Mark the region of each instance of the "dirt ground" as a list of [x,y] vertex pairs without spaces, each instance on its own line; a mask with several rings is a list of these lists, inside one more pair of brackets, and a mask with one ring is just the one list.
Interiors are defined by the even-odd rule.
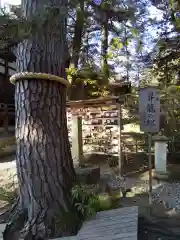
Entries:
[[[180,239],[180,215],[177,215],[174,210],[169,210],[162,204],[152,205],[150,208],[148,201],[148,194],[146,193],[135,194],[129,193],[126,198],[121,198],[119,202],[120,207],[131,206],[139,206],[139,210],[138,239],[141,240],[173,240]],[[0,163],[0,187],[5,187],[12,183],[16,183],[17,180],[15,176],[16,170],[15,161],[10,163]],[[148,170],[142,171],[137,172],[129,171],[128,177],[132,179],[133,182],[136,178],[136,183],[144,181],[147,185],[148,177]],[[180,173],[180,166],[169,166],[168,168],[171,172],[171,181],[174,172],[174,178],[177,180],[180,176],[179,171]],[[115,174],[115,169],[110,169],[108,165],[106,164],[101,166],[101,174]],[[5,210],[5,202],[1,201],[0,204],[0,214]],[[153,185],[157,184],[157,180],[153,180]]]
[[[17,186],[16,169],[16,165],[14,161],[12,162],[10,162],[0,163],[0,188],[4,188],[10,190],[16,187]],[[7,202],[3,201],[1,196],[0,200],[0,212],[4,211],[4,208],[6,204],[7,206]],[[1,195],[1,191],[0,194]]]
[[[169,210],[163,203],[155,204],[149,206],[149,197],[148,193],[142,192],[144,193],[131,194],[133,193],[128,193],[126,198],[121,198],[119,202],[120,207],[135,206],[139,206],[139,213],[138,234],[138,240],[175,240],[180,239],[180,215],[173,209]],[[134,171],[133,169],[129,169],[128,173],[126,174],[133,182],[138,184],[144,181],[144,185],[148,188],[148,183],[149,173],[146,168],[142,168],[142,170],[138,171]],[[179,182],[180,178],[180,165],[169,165],[168,168],[169,173],[169,177],[168,182],[172,182],[174,181]],[[103,166],[101,170],[104,172],[108,172],[108,166]],[[153,185],[156,185],[160,182],[153,178]]]

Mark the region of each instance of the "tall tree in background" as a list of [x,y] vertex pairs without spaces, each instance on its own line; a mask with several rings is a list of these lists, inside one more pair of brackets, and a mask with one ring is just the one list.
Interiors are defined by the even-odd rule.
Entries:
[[174,26],[177,32],[178,31],[179,33],[180,29],[180,19],[179,15],[180,7],[180,1],[178,0],[151,0],[152,3],[155,7],[163,12],[163,16],[164,20],[169,20]]
[[[81,49],[82,45],[83,34],[85,29],[84,25],[85,25],[86,18],[85,17],[85,10],[86,2],[85,0],[82,0],[78,1],[74,1],[76,2],[71,1],[71,3],[69,7],[72,15],[76,15],[74,17],[75,20],[73,24],[73,37],[71,47],[70,67],[74,69],[77,69],[80,58]],[[69,100],[77,99],[77,95],[79,99],[84,99],[84,89],[83,91],[84,84],[81,80],[77,83],[75,75],[72,75],[71,83],[71,87],[69,93]],[[70,21],[70,25],[72,22],[72,18]],[[73,14],[73,13],[75,9],[75,14]],[[77,86],[78,84],[78,88]]]
[[[120,5],[120,1],[116,0],[108,1],[104,0],[98,5],[92,1],[92,2],[87,1],[83,1],[83,3],[78,2],[78,8],[73,10],[74,6],[72,3],[71,20],[71,25],[69,29],[73,33],[73,37],[71,45],[71,60],[72,64],[71,67],[75,67],[77,71],[82,67],[87,69],[88,65],[91,72],[94,67],[94,74],[98,68],[100,70],[99,73],[101,72],[101,76],[98,80],[101,85],[108,84],[109,78],[111,76],[112,70],[108,62],[109,56],[108,57],[109,39],[112,37],[110,36],[115,34],[119,37],[120,32],[117,26],[123,22],[126,21],[132,17],[135,10],[129,7],[129,6],[125,8]],[[74,72],[73,73],[71,80],[74,86],[73,93],[73,99],[76,99],[76,97],[82,97],[83,89],[83,81],[78,78]],[[76,58],[76,64],[73,64],[74,55]],[[89,63],[92,56],[94,62]],[[94,66],[100,62],[100,66],[96,67]],[[99,53],[97,47],[98,45],[101,50]],[[73,30],[72,27],[74,23],[75,28]],[[78,87],[80,91],[78,94]],[[75,52],[75,48],[76,50],[76,55]],[[88,54],[91,53],[92,55]]]
[[[176,21],[175,16],[179,5],[174,3],[177,1],[154,1],[152,0],[152,4],[159,10],[162,15],[160,19],[155,21],[153,25],[157,31],[157,35],[154,39],[154,46],[147,59],[149,64],[143,70],[143,74],[141,80],[141,84],[156,84],[161,91],[161,102],[162,112],[164,112],[164,116],[162,116],[161,126],[163,131],[166,136],[174,136],[178,137],[180,124],[178,116],[179,116],[179,110],[180,102],[179,93],[180,73],[179,69],[180,65],[180,45],[178,25],[178,18]],[[175,4],[175,7],[173,7],[172,3]]]
[[[79,223],[75,209],[71,201],[70,192],[75,179],[75,174],[73,166],[68,137],[66,114],[66,90],[65,86],[69,83],[65,80],[52,81],[48,80],[43,74],[40,80],[37,75],[33,75],[33,73],[38,73],[53,74],[66,80],[66,74],[65,70],[68,50],[66,38],[67,32],[67,20],[68,8],[66,0],[46,1],[26,0],[22,0],[22,13],[24,22],[29,22],[28,29],[28,37],[19,43],[16,50],[17,64],[17,72],[27,72],[18,79],[14,78],[15,84],[16,124],[17,156],[16,160],[19,185],[19,200],[15,209],[4,232],[4,240],[15,240],[21,237],[26,240],[39,239],[48,239],[54,237],[72,234],[76,229],[78,223]],[[29,77],[31,72],[33,77]],[[9,24],[13,22],[10,20]]]
[[101,27],[101,67],[105,84],[108,84],[109,79],[111,75],[111,71],[110,66],[108,63],[109,56],[108,55],[108,50],[110,43],[110,37],[111,39],[113,35],[117,35],[115,36],[120,38],[122,33],[119,26],[121,26],[123,22],[124,23],[134,17],[134,9],[130,5],[126,6],[123,6],[120,1],[116,0],[108,1],[104,0],[99,6],[96,6],[95,10],[96,16],[95,18],[97,22]]

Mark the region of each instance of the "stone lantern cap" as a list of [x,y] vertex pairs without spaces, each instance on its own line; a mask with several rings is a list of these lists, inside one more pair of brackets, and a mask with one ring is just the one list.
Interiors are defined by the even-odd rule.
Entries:
[[159,134],[152,137],[152,139],[153,141],[158,142],[167,142],[168,140],[168,138],[166,136]]

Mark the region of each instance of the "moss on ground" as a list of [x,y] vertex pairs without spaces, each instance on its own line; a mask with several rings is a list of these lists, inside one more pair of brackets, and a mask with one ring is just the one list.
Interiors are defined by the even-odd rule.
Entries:
[[118,208],[119,206],[120,197],[118,196],[111,196],[104,194],[105,195],[101,195],[103,194],[99,195],[100,207],[99,211],[102,211],[114,209]]
[[7,137],[0,140],[0,149],[5,148],[7,146],[16,144],[15,143],[15,136],[10,136],[12,137]]
[[0,162],[4,162],[3,159],[4,158],[8,157],[9,156],[14,155],[16,151],[15,138],[14,136],[10,136],[12,137],[8,137],[1,139],[0,140]]

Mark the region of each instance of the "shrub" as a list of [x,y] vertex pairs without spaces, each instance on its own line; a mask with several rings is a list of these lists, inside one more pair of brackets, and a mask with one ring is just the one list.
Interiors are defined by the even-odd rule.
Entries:
[[83,221],[88,218],[95,214],[100,208],[100,201],[98,196],[91,190],[85,185],[76,185],[72,188],[71,192],[73,204],[74,204],[82,220]]
[[6,190],[8,189],[4,187],[0,187],[0,200],[3,201],[7,202],[8,204],[12,204],[14,203],[16,198],[17,198],[17,191],[14,189],[10,190]]

